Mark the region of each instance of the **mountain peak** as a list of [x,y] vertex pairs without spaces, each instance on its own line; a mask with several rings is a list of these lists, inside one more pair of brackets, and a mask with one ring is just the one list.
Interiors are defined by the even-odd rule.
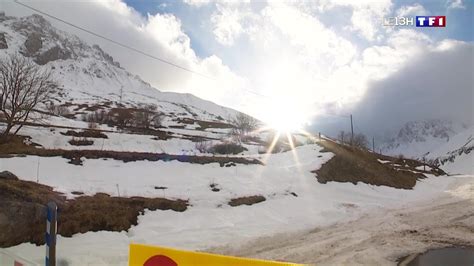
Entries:
[[30,58],[45,69],[52,70],[54,78],[59,81],[61,88],[57,95],[51,98],[51,104],[67,106],[77,117],[84,116],[99,109],[107,110],[115,108],[135,108],[144,104],[150,104],[157,105],[165,115],[169,117],[170,121],[174,119],[191,118],[198,120],[218,121],[222,118],[235,117],[236,111],[199,98],[193,95],[168,92],[161,92],[144,81],[138,76],[129,72],[116,61],[98,45],[90,45],[76,36],[56,28],[39,14],[25,17],[20,18],[4,16],[0,18],[0,58],[10,54],[19,53],[24,56]]
[[450,136],[454,134],[462,127],[454,122],[449,120],[437,119],[429,119],[431,120],[411,121],[406,123],[398,132],[397,139],[401,142],[409,143],[414,142],[421,142],[426,141],[426,138],[431,137],[441,139],[448,141]]

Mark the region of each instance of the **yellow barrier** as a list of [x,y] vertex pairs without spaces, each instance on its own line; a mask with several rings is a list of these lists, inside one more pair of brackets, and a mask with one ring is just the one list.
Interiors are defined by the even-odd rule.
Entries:
[[130,244],[129,257],[129,266],[197,266],[201,265],[210,266],[226,266],[224,265],[234,266],[301,266],[301,264],[286,263],[280,262],[275,262],[263,260],[251,259],[234,257],[189,251],[184,251],[175,249],[137,244]]

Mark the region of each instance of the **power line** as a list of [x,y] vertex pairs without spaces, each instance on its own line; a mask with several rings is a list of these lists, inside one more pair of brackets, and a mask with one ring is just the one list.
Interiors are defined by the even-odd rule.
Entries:
[[14,0],[14,2],[22,6],[41,14],[61,22],[65,24],[85,32],[92,35],[110,42],[114,44],[133,51],[148,57],[159,61],[185,71],[213,80],[216,80],[213,78],[205,75],[187,68],[181,66],[161,58],[155,56],[135,48],[130,46],[114,40],[99,34],[92,31],[76,25],[72,23],[47,13],[25,4],[18,1],[19,0]]
[[[138,49],[126,44],[117,41],[104,36],[82,27],[74,24],[58,17],[45,12],[18,1],[19,0],[14,0],[14,2],[24,7],[51,18],[72,27],[112,43],[119,46],[133,51],[153,59],[172,66],[179,69],[192,73],[211,80],[216,81],[216,79],[203,74],[181,66],[167,60],[160,58]],[[242,89],[250,93],[261,97],[270,99],[274,99],[275,97],[262,94],[258,92],[248,89],[244,88]],[[335,116],[349,118],[349,116],[332,115]]]

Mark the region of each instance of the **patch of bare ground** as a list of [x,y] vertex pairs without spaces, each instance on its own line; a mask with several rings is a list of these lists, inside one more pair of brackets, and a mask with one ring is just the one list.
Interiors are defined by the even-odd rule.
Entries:
[[94,144],[94,142],[95,141],[84,138],[74,138],[70,140],[67,142],[71,145],[76,146],[90,146]]
[[[323,147],[323,150],[331,152],[336,155],[323,165],[320,169],[313,171],[316,175],[317,180],[321,183],[333,181],[340,182],[350,182],[354,184],[361,182],[373,185],[395,187],[393,188],[409,189],[413,188],[418,180],[426,177],[425,174],[441,175],[445,174],[442,170],[433,166],[429,166],[429,171],[415,169],[424,163],[412,159],[396,158],[377,154],[358,148],[339,144],[329,140],[325,140],[317,143]],[[388,161],[387,163],[380,163],[377,159]]]
[[29,137],[19,136],[11,137],[7,143],[0,144],[0,156],[23,155],[34,155],[48,157],[60,156],[69,159],[71,163],[80,165],[81,158],[92,159],[111,159],[120,160],[124,162],[129,162],[145,160],[152,161],[175,161],[199,164],[219,163],[220,167],[229,166],[234,166],[237,164],[263,164],[258,159],[238,157],[201,156],[193,155],[173,155],[162,153],[136,152],[125,152],[102,150],[74,150],[52,149],[42,149],[32,145],[25,144],[25,140]]
[[234,127],[234,126],[228,123],[215,121],[206,121],[189,118],[176,118],[172,120],[175,121],[181,124],[186,124],[191,125],[195,123],[199,125],[199,127],[195,129],[200,130],[205,130],[209,128],[228,129],[230,129]]
[[251,205],[259,203],[264,201],[267,199],[263,196],[259,195],[254,195],[256,196],[250,196],[235,198],[231,199],[228,203],[230,206],[234,207],[242,205]]
[[65,132],[60,132],[60,134],[67,136],[79,137],[88,138],[102,138],[106,139],[109,137],[106,135],[98,130],[92,130],[88,129],[88,130],[79,131],[69,130]]
[[127,230],[133,225],[137,225],[137,218],[145,209],[154,210],[171,210],[179,212],[186,211],[189,202],[180,199],[174,200],[163,198],[153,198],[133,197],[129,198],[119,197],[111,197],[107,194],[99,193],[93,196],[81,196],[69,201],[60,193],[54,191],[51,187],[28,181],[4,179],[0,179],[0,248],[17,245],[24,242],[29,242],[37,244],[44,244],[44,236],[46,225],[46,212],[45,205],[50,201],[55,201],[58,205],[58,234],[67,237],[77,233],[105,230],[110,231],[120,231]]

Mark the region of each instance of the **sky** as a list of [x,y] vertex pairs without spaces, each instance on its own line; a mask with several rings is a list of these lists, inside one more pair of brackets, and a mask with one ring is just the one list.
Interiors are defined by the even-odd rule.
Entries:
[[[384,0],[254,1],[162,0],[158,1],[132,0],[70,1],[25,1],[30,5],[88,29],[199,73],[206,77],[181,70],[142,56],[59,23],[52,21],[55,26],[78,35],[90,43],[97,43],[130,71],[162,91],[186,92],[250,114],[270,124],[291,128],[303,125],[314,131],[347,129],[348,115],[353,114],[358,130],[370,133],[396,127],[411,120],[436,118],[451,119],[473,125],[473,78],[474,2],[460,0],[398,1]],[[391,27],[382,25],[382,19],[389,17],[409,17],[419,15],[446,15],[447,26],[443,28]],[[32,12],[9,0],[0,2],[0,8],[10,15],[23,16]]]

